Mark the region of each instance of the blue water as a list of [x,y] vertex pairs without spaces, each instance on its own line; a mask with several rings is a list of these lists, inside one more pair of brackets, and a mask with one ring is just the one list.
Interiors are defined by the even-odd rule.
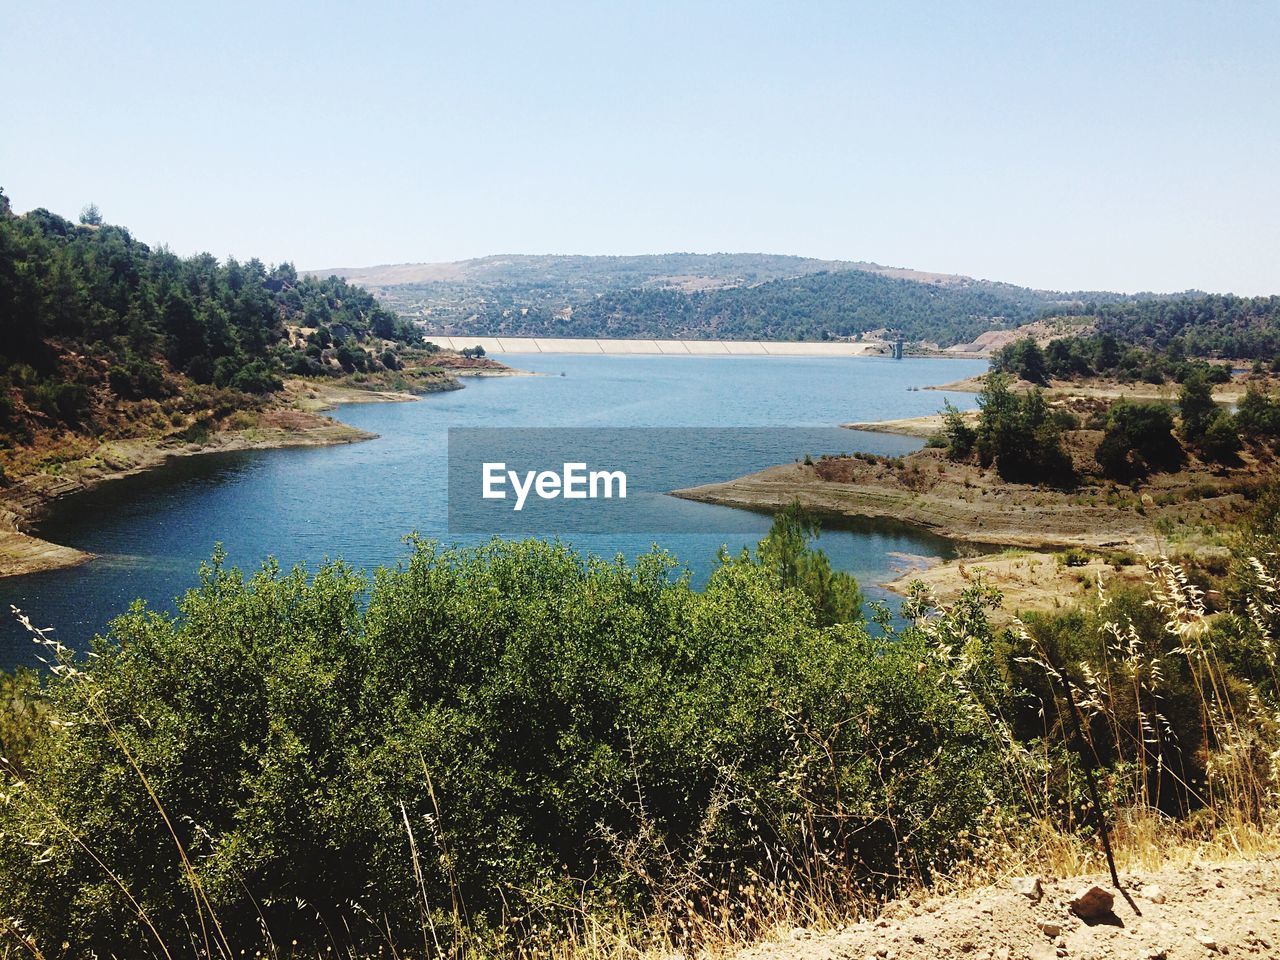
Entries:
[[[175,460],[161,469],[116,481],[60,502],[34,533],[92,553],[98,558],[81,567],[0,581],[0,603],[17,605],[70,646],[82,644],[137,597],[165,610],[194,580],[197,567],[221,541],[234,564],[251,568],[270,555],[287,565],[339,557],[361,568],[394,563],[407,552],[402,538],[411,531],[447,540],[446,445],[448,427],[721,426],[830,427],[845,422],[923,415],[937,411],[947,397],[960,408],[972,407],[974,396],[918,389],[982,372],[982,361],[863,358],[504,356],[511,365],[543,376],[467,380],[464,390],[426,396],[417,402],[348,405],[335,412],[337,419],[380,435],[376,440],[346,446],[217,454]],[[824,531],[820,544],[838,566],[856,574],[870,597],[889,598],[876,584],[892,577],[902,561],[895,554],[952,556],[953,544],[901,525],[851,521]],[[734,550],[756,542],[769,527],[768,517],[711,505],[682,503],[694,529],[725,532],[661,535],[661,545],[675,553],[699,579],[706,576],[722,543]],[[896,455],[917,448],[918,441],[887,435],[840,430],[837,450],[794,450],[794,440],[780,439],[778,449],[718,454],[724,479],[808,453],[865,451]],[[572,543],[591,553],[634,555],[649,548],[652,537],[616,534],[572,536]],[[33,644],[6,617],[0,625],[0,668],[34,662]],[[706,478],[706,461],[689,462],[689,477]]]

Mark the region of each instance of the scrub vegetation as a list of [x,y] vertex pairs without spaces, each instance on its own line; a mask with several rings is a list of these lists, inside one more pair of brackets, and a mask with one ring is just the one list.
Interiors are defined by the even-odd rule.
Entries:
[[[40,685],[24,675],[3,687],[4,803],[0,810],[0,911],[9,948],[36,956],[363,956],[592,955],[727,948],[788,926],[836,924],[916,885],[965,883],[1035,864],[1097,868],[1100,822],[1126,858],[1186,841],[1260,850],[1275,830],[1277,671],[1278,498],[1268,494],[1238,533],[1234,561],[1218,574],[1154,561],[1144,585],[1119,588],[1074,608],[993,627],[1000,596],[979,579],[946,607],[916,588],[895,625],[882,610],[846,606],[848,584],[820,576],[811,519],[790,508],[754,555],[726,558],[699,591],[671,557],[656,551],[631,563],[580,556],[562,545],[531,541],[452,551],[417,540],[403,564],[368,577],[342,565],[240,574],[215,555],[172,617],[136,605],[80,660],[37,631],[53,667]],[[1096,767],[1104,801],[1094,809],[1082,773]],[[1081,712],[1079,732],[1065,696],[1069,688]]]

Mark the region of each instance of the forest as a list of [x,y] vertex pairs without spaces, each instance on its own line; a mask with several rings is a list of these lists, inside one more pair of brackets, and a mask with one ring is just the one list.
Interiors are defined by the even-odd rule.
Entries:
[[[1048,307],[1065,302],[1081,305],[1086,297],[1108,296],[1103,294],[1059,294],[962,278],[937,283],[893,277],[866,270],[856,269],[693,291],[653,286],[609,290],[572,302],[531,297],[526,289],[508,286],[487,290],[484,296],[466,301],[465,310],[438,303],[421,315],[429,328],[452,334],[594,337],[653,337],[762,340],[832,340],[885,330],[896,331],[911,341],[931,341],[944,346],[965,342],[990,329],[1014,328],[1040,316]],[[388,302],[399,303],[396,287],[387,289]]]
[[1097,334],[1112,337],[1121,344],[1145,348],[1172,349],[1175,353],[1190,356],[1271,360],[1280,354],[1280,296],[1239,297],[1228,293],[1166,298],[1140,298],[1110,303],[1091,303],[1084,310],[1050,309],[1046,315],[1083,317],[1091,322]]
[[290,263],[269,267],[256,259],[220,261],[208,253],[185,258],[136,240],[126,228],[104,223],[96,207],[86,207],[77,224],[42,208],[18,216],[0,191],[0,441],[6,447],[28,443],[37,433],[68,431],[97,437],[131,432],[141,417],[180,417],[191,408],[237,408],[280,389],[286,375],[323,375],[396,366],[398,349],[423,343],[416,328],[376,302],[371,294],[338,278],[301,278]]

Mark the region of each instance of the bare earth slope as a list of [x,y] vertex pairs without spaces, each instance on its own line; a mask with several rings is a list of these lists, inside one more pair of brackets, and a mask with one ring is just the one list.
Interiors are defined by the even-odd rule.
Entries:
[[860,922],[834,934],[812,935],[798,928],[787,940],[760,945],[742,953],[738,960],[938,960],[945,957],[972,960],[1203,960],[1222,955],[1280,958],[1280,861],[1271,858],[1199,864],[1156,872],[1121,872],[1139,914],[1117,894],[1112,913],[1087,923],[1068,909],[1072,898],[1095,883],[1111,890],[1106,876],[1054,880],[1042,878],[1043,897],[1037,902],[1009,887],[987,887],[960,896],[904,901],[889,906],[878,920]]
[[[894,519],[921,526],[950,539],[1029,548],[1077,546],[1099,548],[1124,547],[1153,550],[1156,540],[1152,517],[1136,512],[1131,505],[1099,497],[1090,502],[1056,492],[992,482],[975,469],[955,469],[935,450],[915,454],[904,471],[881,463],[850,463],[852,475],[842,480],[825,479],[820,472],[825,465],[785,464],[736,479],[673,492],[686,499],[774,512],[794,500],[821,514]],[[1217,501],[1207,500],[1197,505],[1198,514],[1212,515]]]

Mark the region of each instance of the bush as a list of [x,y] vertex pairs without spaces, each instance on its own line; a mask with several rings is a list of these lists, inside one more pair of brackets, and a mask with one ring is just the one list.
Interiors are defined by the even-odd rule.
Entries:
[[1087,565],[1090,559],[1089,554],[1081,548],[1069,548],[1057,554],[1058,559],[1065,567],[1078,567]]
[[0,759],[0,770],[9,769],[20,775],[25,772],[28,760],[39,744],[50,732],[48,712],[40,692],[38,676],[34,671],[24,669],[11,674],[0,673]]
[[944,421],[943,434],[950,460],[966,460],[972,453],[977,441],[977,430],[969,424],[963,414],[948,400],[944,400]]
[[247,393],[262,394],[278,391],[283,388],[283,382],[272,366],[261,360],[255,360],[245,365],[237,371],[229,384],[233,388]]
[[119,396],[126,399],[137,400],[148,398],[158,398],[166,395],[163,370],[158,363],[131,354],[109,368],[108,375],[112,390]]
[[1154,470],[1175,470],[1183,463],[1184,454],[1173,434],[1173,417],[1165,405],[1150,403],[1135,403],[1121,400],[1113,405],[1108,415],[1105,433],[1096,453],[1096,458],[1104,473],[1113,479],[1126,480],[1142,477]]
[[96,658],[48,683],[52,713],[65,723],[31,757],[29,776],[1,812],[0,878],[7,909],[40,944],[69,943],[69,956],[156,954],[156,935],[177,946],[215,913],[229,943],[253,942],[263,921],[278,944],[420,944],[428,922],[443,939],[461,923],[494,937],[539,923],[557,903],[614,909],[679,907],[753,869],[798,883],[837,872],[836,890],[889,890],[895,877],[926,876],[946,863],[1008,786],[998,769],[999,742],[985,721],[956,701],[953,659],[918,630],[873,637],[858,623],[819,628],[812,602],[763,565],[737,561],[721,565],[701,594],[658,552],[628,564],[580,557],[559,544],[498,542],[461,552],[418,543],[404,566],[366,578],[337,563],[309,576],[268,566],[249,579],[213,560],[173,617],[136,606],[95,643]]
[[1264,391],[1255,384],[1250,384],[1238,405],[1235,417],[1240,431],[1247,436],[1256,439],[1265,439],[1280,436],[1280,400]]
[[1234,417],[1225,411],[1219,410],[1210,422],[1200,439],[1199,448],[1205,457],[1216,462],[1228,464],[1238,462],[1238,454],[1242,445]]

